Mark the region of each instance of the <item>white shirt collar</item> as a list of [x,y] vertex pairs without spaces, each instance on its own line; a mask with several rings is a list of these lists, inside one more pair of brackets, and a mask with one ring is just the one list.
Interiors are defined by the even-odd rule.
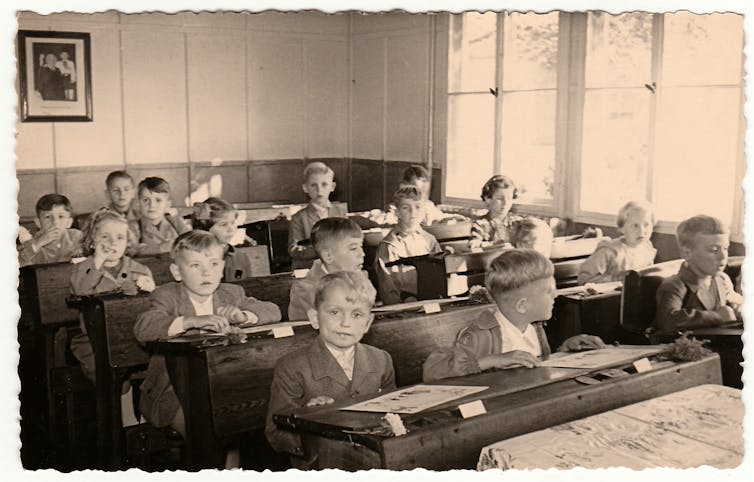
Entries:
[[209,296],[206,301],[202,302],[195,299],[192,294],[187,291],[187,295],[193,306],[196,316],[209,315],[213,314],[213,296]]
[[530,353],[535,356],[541,356],[542,352],[541,346],[535,329],[530,323],[523,332],[505,317],[499,310],[495,310],[495,317],[501,329],[502,347],[501,352],[503,353],[516,350],[525,351]]

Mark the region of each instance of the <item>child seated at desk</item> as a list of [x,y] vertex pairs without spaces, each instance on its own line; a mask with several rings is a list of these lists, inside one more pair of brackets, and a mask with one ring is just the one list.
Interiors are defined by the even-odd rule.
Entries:
[[126,171],[118,170],[109,173],[106,179],[106,186],[105,195],[109,201],[108,208],[124,216],[129,222],[139,220],[139,213],[134,209],[134,199],[136,195],[135,183],[132,177]]
[[[134,335],[141,344],[180,334],[192,329],[199,329],[225,333],[231,324],[265,324],[279,321],[281,317],[279,308],[274,304],[246,296],[242,287],[237,285],[221,283],[223,273],[225,245],[212,234],[201,229],[182,234],[176,239],[172,251],[173,263],[169,268],[176,281],[159,286],[151,295],[149,310],[140,314],[134,328]],[[171,385],[163,356],[155,353],[151,358],[145,379],[141,387],[141,410],[146,419],[157,427],[169,426],[185,437],[185,423],[183,411]]]
[[[429,198],[431,187],[431,182],[427,169],[419,165],[412,165],[404,170],[402,180],[399,186],[414,186],[421,192],[424,205],[424,214],[420,224],[426,225],[430,225],[437,221],[447,218],[457,216],[445,214]],[[395,205],[390,207],[397,209]]]
[[414,297],[417,292],[417,282],[416,267],[403,265],[395,265],[387,268],[384,264],[404,258],[438,253],[443,251],[434,236],[423,230],[420,225],[423,218],[424,204],[422,193],[415,186],[403,186],[397,190],[394,196],[394,203],[397,209],[398,223],[385,237],[380,243],[377,249],[375,263],[379,287],[380,298],[385,305],[400,303],[406,297]]
[[254,246],[257,242],[245,235],[244,231],[237,227],[237,213],[232,204],[220,198],[211,197],[202,202],[194,203],[192,215],[192,228],[208,231],[216,236],[226,247],[224,275],[224,280],[235,280],[246,279],[252,275],[247,258],[241,253],[236,252],[235,247],[241,245]]
[[139,244],[135,249],[135,253],[140,255],[170,252],[173,242],[179,234],[190,231],[189,227],[171,206],[170,187],[167,181],[158,177],[147,177],[138,184],[138,194],[140,209],[140,218],[130,222],[130,228],[134,234]]
[[76,229],[71,228],[73,221],[71,203],[67,197],[59,194],[46,194],[37,201],[35,223],[39,229],[30,239],[20,245],[18,249],[19,263],[21,267],[34,264],[40,264],[69,261],[73,258],[81,255],[82,232]]
[[482,188],[481,197],[488,209],[487,214],[474,220],[472,227],[470,245],[472,247],[484,247],[492,245],[510,243],[512,231],[515,221],[520,221],[522,217],[510,213],[514,201],[518,196],[517,189],[512,179],[503,175],[495,175],[488,180]]
[[305,246],[298,243],[310,239],[312,227],[318,220],[329,217],[347,217],[346,209],[340,205],[333,205],[329,199],[330,194],[335,190],[334,173],[332,169],[322,162],[312,162],[307,165],[304,171],[304,178],[303,191],[309,196],[310,200],[306,207],[293,215],[289,228],[289,236],[288,245],[294,269],[309,267],[309,262],[318,256],[311,245]]
[[[73,267],[71,275],[71,291],[74,295],[83,296],[114,291],[121,289],[127,294],[135,294],[140,290],[150,292],[155,289],[155,283],[150,269],[125,255],[128,242],[128,221],[119,213],[104,208],[94,213],[88,225],[83,244],[87,258]],[[86,378],[95,384],[95,360],[92,346],[88,337],[86,327],[82,320],[80,324],[81,333],[73,337],[70,344],[71,351],[80,363],[82,372]],[[121,403],[124,427],[138,423],[134,416],[131,387],[127,381],[124,386]]]
[[[541,322],[551,318],[555,295],[554,267],[550,260],[537,251],[530,249],[514,249],[502,253],[491,264],[486,274],[487,289],[497,308],[492,317],[487,313],[460,331],[453,347],[440,349],[430,354],[423,366],[423,380],[429,383],[440,379],[477,373],[493,368],[534,367],[550,355],[550,348]],[[575,351],[606,347],[599,337],[587,335],[576,335],[565,340],[558,351]]]
[[393,390],[396,384],[391,356],[383,350],[359,343],[374,319],[371,311],[375,298],[375,291],[364,272],[341,271],[325,275],[317,284],[314,307],[307,312],[313,327],[319,330],[319,335],[312,344],[280,359],[275,368],[270,394],[265,433],[270,445],[277,451],[292,454],[291,461],[295,467],[302,468],[307,466],[298,434],[278,429],[273,421],[273,414],[284,413],[299,407],[327,404],[357,396]]
[[296,280],[291,288],[288,315],[289,320],[306,320],[308,311],[314,307],[316,286],[320,279],[327,274],[339,271],[362,271],[364,259],[363,240],[363,232],[356,222],[348,218],[332,217],[320,220],[315,223],[311,232],[311,238],[314,248],[319,256],[304,278]]
[[525,248],[534,249],[549,258],[552,250],[553,236],[553,232],[549,225],[542,220],[532,216],[528,216],[515,224],[511,239],[512,244],[516,248]]
[[619,210],[617,218],[617,226],[624,235],[616,239],[602,242],[598,245],[594,253],[581,265],[577,280],[578,285],[589,283],[601,283],[615,281],[622,281],[627,270],[637,270],[653,264],[657,251],[650,240],[655,222],[653,207],[647,202],[629,201]]
[[734,291],[733,285],[728,275],[723,271],[726,266],[728,257],[729,234],[719,219],[705,215],[698,215],[685,220],[677,226],[677,240],[682,257],[685,261],[680,268],[678,273],[665,280],[656,292],[657,306],[656,326],[661,333],[671,333],[696,328],[711,327],[741,320],[742,296]]

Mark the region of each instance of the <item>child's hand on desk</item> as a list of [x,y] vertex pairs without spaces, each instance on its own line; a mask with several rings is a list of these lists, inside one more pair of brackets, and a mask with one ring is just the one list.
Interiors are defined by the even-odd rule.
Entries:
[[484,371],[490,368],[495,368],[504,369],[518,367],[522,366],[528,368],[537,367],[541,365],[541,361],[531,353],[519,350],[515,350],[508,352],[484,357],[479,360],[479,365],[481,370]]
[[568,351],[575,352],[587,350],[600,349],[606,348],[605,344],[599,337],[590,335],[576,335],[565,340],[561,346],[559,347],[557,351]]
[[307,408],[308,407],[320,405],[325,405],[334,403],[334,399],[330,397],[326,396],[320,396],[310,399],[306,404]]
[[183,326],[185,331],[194,328],[208,330],[216,332],[221,332],[228,329],[229,323],[225,317],[218,314],[211,314],[213,315],[190,316],[185,316],[183,320]]
[[455,250],[453,247],[453,246],[448,245],[443,248],[444,252],[448,253],[449,254],[455,254]]
[[219,307],[216,314],[224,317],[232,324],[236,324],[249,323],[253,324],[258,321],[258,317],[252,313],[242,311],[240,308],[230,305]]
[[726,323],[738,320],[738,318],[734,309],[728,305],[724,305],[714,311],[722,318],[722,322]]
[[483,244],[482,240],[478,238],[472,238],[469,242],[469,248],[481,248]]

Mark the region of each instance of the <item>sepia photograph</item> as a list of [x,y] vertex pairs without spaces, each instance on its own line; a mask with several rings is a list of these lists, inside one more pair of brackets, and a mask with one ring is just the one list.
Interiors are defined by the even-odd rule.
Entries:
[[500,7],[497,11],[252,11],[236,10],[16,12],[15,142],[17,298],[20,318],[7,321],[17,328],[18,463],[24,471],[185,471],[390,470],[475,471],[502,476],[530,469],[703,468],[739,476],[744,459],[744,346],[746,117],[746,15],[741,11],[555,9],[536,11]]

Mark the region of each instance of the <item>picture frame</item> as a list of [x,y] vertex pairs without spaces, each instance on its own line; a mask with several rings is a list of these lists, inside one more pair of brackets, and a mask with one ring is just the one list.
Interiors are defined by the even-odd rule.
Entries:
[[68,32],[19,30],[17,38],[19,102],[21,122],[84,122],[93,120],[92,105],[90,33]]

